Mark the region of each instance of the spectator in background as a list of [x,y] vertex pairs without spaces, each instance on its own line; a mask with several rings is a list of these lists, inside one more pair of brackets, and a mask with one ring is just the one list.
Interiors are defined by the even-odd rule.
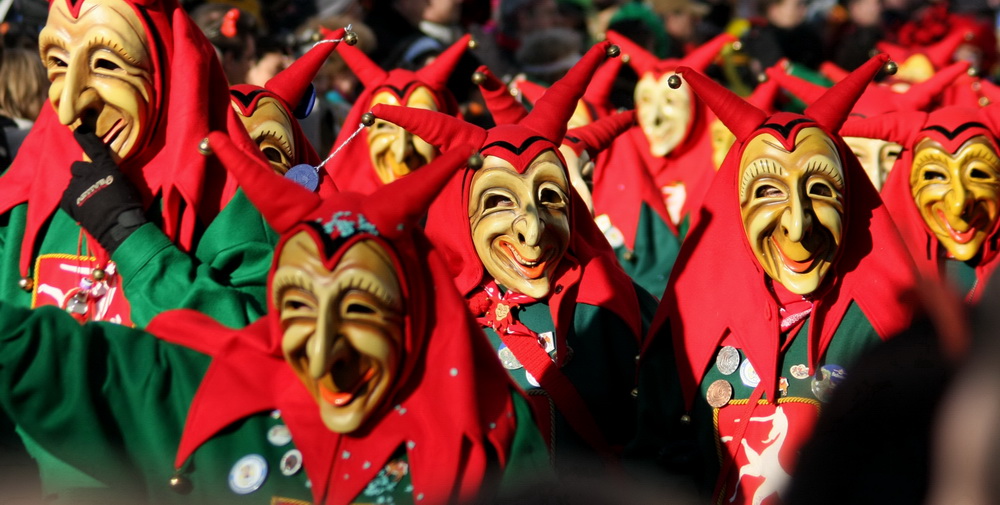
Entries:
[[284,37],[270,35],[257,40],[257,56],[247,72],[245,83],[263,87],[267,81],[289,66],[294,60],[289,46]]
[[583,42],[578,32],[568,28],[554,27],[529,34],[522,40],[522,44],[516,54],[516,59],[525,77],[529,80],[546,86],[550,85],[563,76],[580,58],[583,51]]
[[823,60],[823,42],[816,28],[806,23],[806,0],[761,0],[759,4],[759,13],[765,19],[756,21],[744,38],[744,46],[751,59],[750,68],[752,75],[756,76],[783,58],[815,70]]
[[196,8],[189,14],[215,48],[218,56],[230,85],[247,83],[247,73],[256,60],[256,39],[258,28],[256,20],[252,15],[238,8],[218,3],[209,3]]
[[33,124],[47,98],[49,83],[46,71],[39,57],[38,51],[20,48],[9,48],[4,51],[2,64],[0,64],[0,114],[5,120],[3,126],[11,160],[15,156],[18,148]]
[[677,58],[683,57],[689,51],[707,39],[702,37],[704,30],[700,29],[704,17],[709,14],[710,8],[705,4],[691,0],[653,0],[652,4],[653,10],[663,18],[663,24],[669,38],[669,48],[668,57]]
[[833,27],[827,46],[831,51],[828,59],[845,70],[853,70],[866,61],[874,48],[876,43],[884,38],[884,32],[882,24],[882,0],[840,0],[840,5],[847,17],[846,21]]

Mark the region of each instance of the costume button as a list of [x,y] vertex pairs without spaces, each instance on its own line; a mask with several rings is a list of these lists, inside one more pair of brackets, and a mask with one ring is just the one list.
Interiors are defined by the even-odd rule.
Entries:
[[291,449],[282,456],[279,466],[282,474],[286,476],[291,476],[297,473],[302,468],[302,453],[297,449]]
[[293,439],[290,432],[286,425],[280,424],[270,428],[267,433],[267,440],[273,445],[279,447],[286,445]]
[[232,468],[229,475],[229,484],[230,488],[234,493],[242,495],[251,493],[259,489],[267,477],[268,465],[262,456],[253,454],[244,457],[237,461]]

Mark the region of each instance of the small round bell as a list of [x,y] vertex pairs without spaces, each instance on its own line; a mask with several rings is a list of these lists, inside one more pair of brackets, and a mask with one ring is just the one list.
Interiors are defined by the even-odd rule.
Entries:
[[978,103],[980,107],[985,107],[991,104],[990,99],[984,96],[978,99]]
[[630,57],[628,54],[624,54],[623,56],[622,54],[622,62],[626,64],[628,64],[629,63],[631,58]]
[[632,392],[631,390],[631,395],[633,398],[637,398],[639,394],[638,388],[633,388]]
[[478,153],[474,153],[474,154],[470,156],[467,162],[467,166],[472,169],[475,170],[482,168],[483,164],[483,160],[482,156]]
[[313,42],[316,43],[321,41],[322,39],[323,41],[323,34],[319,31],[315,31],[310,35],[309,39]]
[[192,490],[192,486],[190,480],[180,474],[176,474],[170,478],[169,483],[170,488],[176,493],[184,495],[188,494]]
[[473,84],[480,86],[485,83],[487,78],[486,74],[477,71],[473,73],[471,79]]
[[685,414],[680,417],[680,422],[685,425],[689,425],[691,422],[691,417],[687,414]]
[[606,50],[606,55],[612,58],[617,57],[621,54],[621,50],[619,46],[613,44],[608,46]]
[[352,47],[358,43],[358,35],[352,31],[348,31],[344,36],[344,42]]
[[106,278],[106,270],[99,268],[94,268],[91,273],[91,277],[95,280],[100,281]]
[[883,69],[886,75],[895,75],[898,70],[898,65],[894,61],[890,60],[884,64]]
[[19,287],[23,290],[29,292],[33,289],[34,282],[32,277],[26,276],[20,278],[18,282]]
[[668,78],[667,83],[670,88],[674,89],[678,89],[681,87],[682,81],[679,75],[673,74]]
[[769,78],[768,77],[766,73],[761,73],[757,74],[756,79],[758,83],[763,83],[767,82]]
[[479,43],[475,40],[470,38],[467,45],[468,49],[473,50],[477,48]]
[[969,66],[971,67],[967,70],[967,75],[968,75],[972,77],[978,77],[979,75],[979,69],[973,66]]
[[208,138],[206,137],[199,143],[198,148],[199,153],[203,155],[207,156],[212,154],[210,143]]
[[732,50],[737,52],[742,50],[743,49],[743,45],[741,41],[737,40],[738,41],[734,41],[731,45]]
[[376,119],[375,115],[370,112],[365,112],[361,118],[361,122],[364,126],[369,127],[373,125]]

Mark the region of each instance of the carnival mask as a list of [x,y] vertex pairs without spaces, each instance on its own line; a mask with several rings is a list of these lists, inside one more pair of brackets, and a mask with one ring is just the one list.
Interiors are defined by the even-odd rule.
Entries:
[[581,100],[578,102],[574,111],[568,122],[568,128],[571,129],[585,126],[593,122],[594,120],[586,104]]
[[844,209],[844,171],[835,144],[823,131],[815,127],[807,127],[799,131],[792,152],[786,151],[774,136],[765,132],[752,138],[747,144],[740,164],[739,193],[742,221],[751,249],[767,275],[793,293],[804,295],[814,292],[823,280],[836,256],[843,236]]
[[876,189],[881,190],[892,167],[902,150],[902,146],[896,143],[882,140],[859,137],[844,137],[845,142],[855,155]]
[[496,156],[485,156],[483,167],[473,176],[469,198],[469,213],[472,236],[476,251],[489,275],[505,288],[536,298],[543,298],[549,294],[552,276],[568,248],[570,236],[569,207],[569,185],[564,167],[554,151],[548,149],[533,160],[523,174],[519,174],[512,164]]
[[269,97],[262,97],[257,103],[256,107],[250,116],[243,116],[239,106],[233,105],[250,136],[256,143],[276,172],[283,175],[293,166],[293,162],[296,158],[296,149],[293,132],[292,119],[277,99]]
[[933,140],[925,138],[918,143],[915,149],[910,181],[914,201],[929,231],[934,234],[951,256],[962,261],[973,259],[996,224],[1000,199],[1000,161],[994,148],[987,138],[981,135],[970,138],[953,154]]
[[[372,165],[381,181],[386,184],[404,176],[430,162],[435,154],[434,147],[411,133],[396,125],[381,119],[376,119],[375,123],[368,129],[367,136]],[[387,91],[378,92],[373,98],[370,106],[373,107],[378,104],[399,105],[428,110],[438,110],[431,91],[426,86],[417,86],[404,103],[394,94]]]
[[658,157],[666,156],[687,137],[693,119],[691,90],[684,82],[677,90],[666,85],[670,74],[664,74],[658,79],[648,72],[637,83],[634,94],[638,121],[648,141],[652,155]]
[[279,256],[271,287],[273,299],[279,312],[283,332],[282,349],[287,362],[317,402],[322,420],[332,432],[349,433],[359,428],[386,401],[402,362],[403,320],[404,315],[402,289],[388,253],[376,241],[364,240],[351,245],[336,264],[329,268],[324,264],[317,244],[308,232],[300,232],[287,241]]
[[931,78],[936,72],[933,64],[927,56],[916,52],[899,65],[896,74],[894,75],[895,79],[911,83],[916,83],[923,82]]
[[141,150],[155,120],[153,70],[148,41],[142,24],[131,7],[126,2],[111,0],[84,0],[78,17],[72,16],[64,0],[51,2],[47,23],[39,35],[40,54],[50,79],[49,97],[61,123],[73,129],[84,123],[88,123],[109,148],[116,161],[122,161]]
[[560,147],[560,151],[566,161],[569,178],[571,184],[586,205],[591,214],[593,214],[592,180],[595,163],[586,149],[582,150],[582,153],[578,155],[574,149],[564,144]]
[[715,170],[718,170],[721,166],[730,149],[737,139],[720,120],[716,119],[711,122],[709,127],[710,139],[713,153],[712,158]]

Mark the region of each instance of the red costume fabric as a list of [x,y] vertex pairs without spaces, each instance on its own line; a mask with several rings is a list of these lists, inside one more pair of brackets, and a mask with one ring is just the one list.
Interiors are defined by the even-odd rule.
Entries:
[[364,86],[364,90],[356,100],[333,147],[334,152],[340,149],[335,158],[349,159],[354,163],[335,163],[330,173],[339,189],[369,194],[384,185],[371,165],[366,131],[362,130],[355,138],[351,139],[360,125],[362,115],[370,110],[373,97],[381,91],[389,91],[404,105],[414,89],[420,86],[427,87],[433,94],[438,111],[455,116],[459,114],[457,102],[446,86],[450,75],[467,48],[472,37],[466,35],[458,40],[425,67],[415,72],[403,69],[383,70],[358,48],[345,44],[338,45],[337,51]]
[[[971,137],[980,135],[988,139],[994,151],[1000,153],[995,131],[1000,131],[1000,105],[992,105],[985,108],[944,107],[931,112],[899,112],[872,118],[848,121],[841,130],[844,135],[888,140],[901,144],[904,148],[888,177],[882,197],[921,273],[929,278],[940,280],[942,275],[942,263],[946,256],[936,237],[928,229],[913,200],[910,182],[915,147],[921,139],[930,138],[954,154]],[[975,270],[977,285],[982,288],[999,263],[997,255],[1000,221],[998,221],[989,232]],[[969,301],[976,301],[984,290],[976,289]]]
[[[235,193],[236,185],[217,161],[198,155],[198,143],[212,130],[228,131],[239,147],[250,152],[256,149],[229,103],[224,74],[211,45],[175,0],[122,0],[131,7],[144,25],[153,67],[154,89],[151,104],[156,116],[149,119],[153,129],[144,145],[136,146],[136,154],[121,163],[120,167],[141,194],[147,208],[157,196],[162,197],[162,230],[181,250],[190,251],[196,238],[197,230],[212,220]],[[51,105],[46,105],[7,172],[0,179],[4,190],[0,196],[0,215],[20,204],[29,202],[27,222],[20,259],[22,277],[29,272],[39,231],[56,210],[70,178],[70,165],[84,156],[70,129],[60,123]],[[89,244],[103,264],[109,256],[93,239]],[[75,16],[83,3],[75,0],[64,0]]]
[[[712,218],[693,230],[683,246],[662,303],[652,325],[650,335],[669,324],[674,340],[683,397],[689,409],[710,360],[727,334],[735,338],[754,366],[768,399],[778,398],[779,308],[782,304],[746,240],[738,199],[739,165],[747,141],[762,133],[771,133],[789,149],[798,131],[807,127],[818,127],[834,140],[845,171],[845,224],[839,254],[819,289],[808,298],[814,303],[809,334],[807,366],[812,369],[823,354],[850,303],[856,303],[882,338],[887,338],[906,327],[912,316],[912,307],[900,301],[901,295],[915,283],[915,272],[909,255],[876,191],[870,184],[854,182],[869,180],[837,132],[852,105],[886,57],[872,59],[806,109],[803,115],[781,112],[769,116],[707,78],[687,68],[679,70],[702,99],[706,100],[737,138],[707,196],[704,209]],[[732,300],[736,303],[722,303],[719,292]]]
[[[309,233],[332,268],[350,246],[364,240],[378,242],[390,255],[403,288],[405,309],[402,361],[394,388],[387,394],[384,405],[355,432],[340,435],[324,426],[315,400],[287,364],[280,348],[283,332],[278,310],[270,298],[268,315],[244,330],[230,330],[199,314],[179,311],[164,313],[147,328],[163,338],[211,355],[214,359],[190,408],[175,462],[178,467],[205,441],[247,415],[279,408],[301,452],[316,503],[349,504],[377,474],[382,465],[362,463],[387,461],[399,447],[406,445],[415,495],[433,504],[475,498],[486,476],[491,456],[505,465],[515,430],[511,392],[514,387],[484,341],[479,327],[467,314],[464,299],[448,286],[452,277],[417,226],[417,221],[442,184],[451,178],[473,150],[469,145],[447,152],[402,184],[390,184],[368,197],[346,192],[324,199],[275,174],[261,162],[246,158],[220,133],[210,135],[212,148],[241,182],[243,189],[283,238],[274,255],[278,259],[288,239],[301,232]],[[215,332],[218,338],[204,339],[205,332]]]
[[[581,104],[586,108],[590,121],[595,121],[614,113],[615,107],[610,101],[610,96],[620,68],[623,63],[622,58],[613,58],[608,60],[596,70],[581,100]],[[518,95],[529,104],[534,104],[546,91],[546,87],[525,79],[516,79],[511,86],[511,90]]]
[[[339,29],[329,34],[328,39],[320,42],[288,67],[277,74],[262,87],[246,84],[230,86],[232,102],[245,118],[253,115],[261,98],[267,97],[276,99],[291,119],[293,140],[295,148],[295,157],[291,162],[292,167],[302,163],[317,167],[322,161],[307,138],[295,116],[294,112],[303,99],[314,99],[306,94],[309,89],[316,74],[344,36],[345,30]],[[320,181],[317,190],[322,197],[330,196],[337,191],[332,179],[325,169],[319,169]]]
[[[654,183],[657,193],[682,183],[686,194],[680,216],[685,216],[697,210],[714,173],[712,162],[712,152],[708,131],[709,117],[708,108],[692,95],[691,123],[685,138],[667,156],[660,158],[653,156],[641,127],[637,125],[620,137],[606,152],[605,158],[595,169],[595,183],[594,200],[595,214],[607,214],[624,235],[626,248],[632,249],[642,201],[646,203],[666,222],[674,224],[667,212],[664,193],[660,193],[654,202],[652,193],[644,185],[648,184],[646,177],[637,173],[633,174],[628,167],[643,166]],[[621,47],[623,55],[628,55],[628,62],[641,78],[649,73],[658,78],[681,66],[704,70],[716,57],[723,46],[737,40],[733,36],[723,33],[681,59],[660,60],[627,38],[610,30],[607,35],[608,39]]]

